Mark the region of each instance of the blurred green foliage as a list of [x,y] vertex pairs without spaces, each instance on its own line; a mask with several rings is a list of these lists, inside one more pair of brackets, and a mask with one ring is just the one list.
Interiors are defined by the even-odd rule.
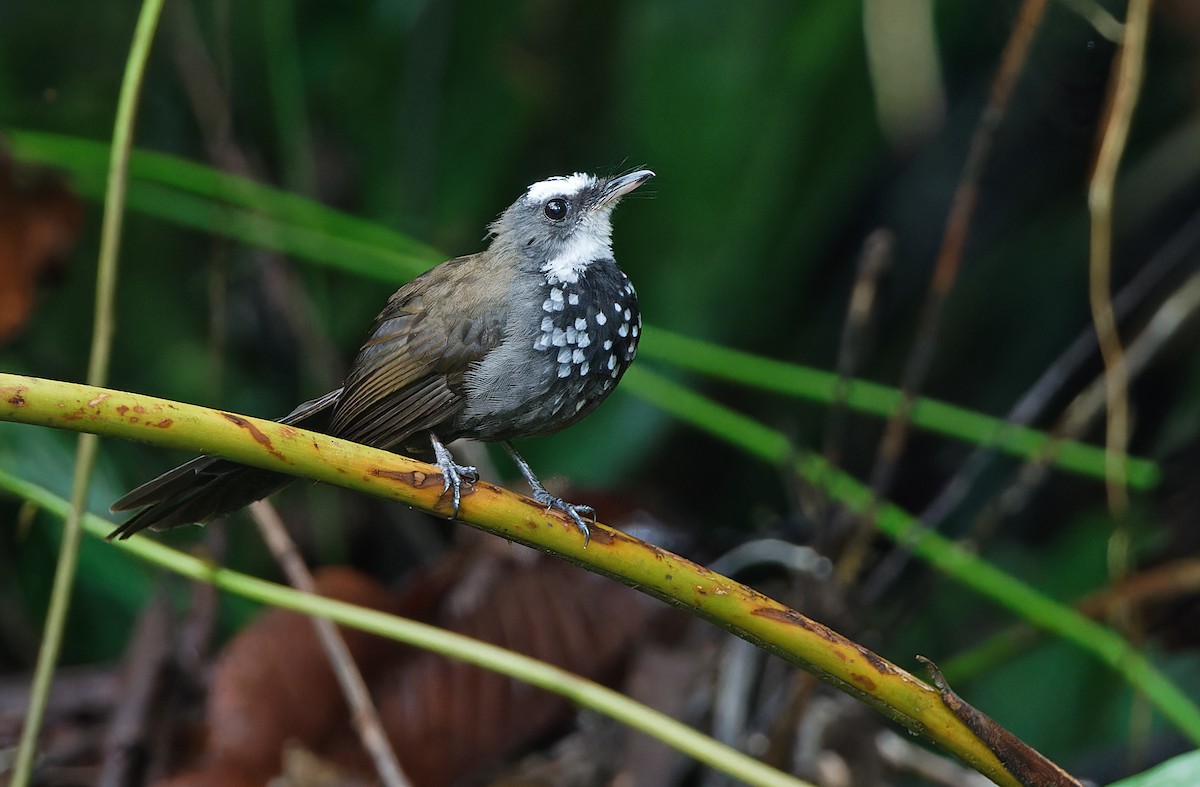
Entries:
[[[877,226],[891,228],[897,239],[861,376],[895,385],[906,362],[953,191],[1017,3],[935,3],[946,113],[930,136],[897,148],[876,120],[860,5],[839,0],[564,3],[424,2],[270,3],[170,3],[151,60],[138,120],[137,145],[272,183],[398,231],[396,246],[465,254],[481,248],[485,224],[530,182],[560,172],[652,166],[654,199],[630,199],[616,216],[616,256],[635,282],[649,323],[778,359],[833,369],[861,243]],[[987,167],[961,273],[947,308],[927,393],[985,413],[1001,416],[1088,323],[1086,183],[1114,47],[1063,4],[1051,4]],[[131,210],[123,245],[112,386],[272,417],[333,385],[395,282],[310,265]],[[583,486],[627,484],[697,531],[737,540],[770,528],[802,541],[811,533],[776,474],[620,391],[592,417],[569,431],[524,445],[535,468]],[[104,142],[109,134],[137,4],[48,1],[0,5],[0,129],[54,132]],[[1115,282],[1127,282],[1196,211],[1200,168],[1194,157],[1162,157],[1171,140],[1196,138],[1197,46],[1167,6],[1155,23],[1148,74],[1119,191]],[[1067,648],[1052,642],[968,684],[989,713],[1066,764],[1129,741],[1129,697],[1113,690],[1111,675]],[[1103,584],[1107,521],[1100,484],[1058,476],[1017,515],[1006,520],[990,555],[1014,573],[1068,601]],[[86,365],[100,209],[91,201],[85,233],[62,281],[41,291],[36,314],[17,340],[0,350],[0,369],[80,380]],[[974,598],[923,592],[920,566],[880,603],[859,613],[885,636],[876,649],[907,666],[913,652],[946,659],[996,630]],[[79,662],[115,657],[153,579],[93,542],[84,553],[67,658]],[[1132,452],[1187,451],[1200,428],[1194,327],[1184,332],[1133,387],[1139,420]],[[382,524],[405,515],[323,489],[299,488],[280,498],[291,518],[310,528],[317,560],[369,552],[411,562],[407,540]],[[54,528],[39,517],[30,534],[0,527],[0,589],[36,631],[53,567]],[[0,463],[61,492],[70,476],[71,437],[0,423]],[[707,383],[704,390],[813,449],[821,446],[828,409],[730,385]],[[970,448],[919,435],[906,458],[893,498],[918,511],[960,465]],[[93,487],[95,510],[175,459],[136,446],[107,443]],[[1196,520],[1169,520],[1158,512],[1180,491],[1169,484],[1141,503],[1147,561],[1184,555],[1176,533]],[[850,419],[842,463],[861,477],[869,472],[882,422],[859,415]],[[992,464],[951,524],[962,529],[1012,477],[1013,461]],[[226,560],[260,574],[273,573],[246,527],[234,527]],[[29,640],[0,629],[0,667],[25,666]],[[1100,368],[1095,358],[1054,400],[1041,429]],[[1177,272],[1135,311],[1133,326],[1184,276]],[[0,521],[16,521],[19,502],[3,499]],[[1055,699],[1036,709],[1021,704],[1030,692]],[[1200,677],[1181,669],[1180,680],[1196,695]],[[196,532],[168,538],[191,544]]]

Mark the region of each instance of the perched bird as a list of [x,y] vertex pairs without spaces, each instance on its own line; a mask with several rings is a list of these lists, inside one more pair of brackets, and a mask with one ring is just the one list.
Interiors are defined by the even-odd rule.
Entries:
[[[445,444],[461,437],[502,442],[531,486],[534,500],[570,515],[586,539],[590,533],[583,517],[595,518],[591,507],[571,504],[548,493],[509,441],[557,431],[586,416],[611,393],[635,355],[642,323],[636,293],[626,274],[616,266],[611,245],[611,212],[621,199],[654,175],[650,170],[638,170],[611,179],[579,173],[536,182],[489,226],[491,239],[486,251],[444,262],[395,291],[376,320],[340,388],[301,405],[279,421],[383,449],[410,448],[427,438],[443,477],[443,494],[452,494],[454,516],[459,512],[462,484],[479,478],[475,468],[457,464]],[[109,536],[124,538],[146,528],[161,530],[220,517],[286,487],[293,477],[202,455],[136,488],[113,504],[112,511],[140,510]]]

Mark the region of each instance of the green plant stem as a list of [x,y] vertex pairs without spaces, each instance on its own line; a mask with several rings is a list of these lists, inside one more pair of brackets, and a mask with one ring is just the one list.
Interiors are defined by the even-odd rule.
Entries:
[[[134,34],[120,91],[114,128],[97,274],[96,302],[88,376],[89,384],[100,386],[106,383],[114,326],[114,303],[122,222],[124,211],[128,164],[139,94],[150,48],[164,0],[144,0]],[[67,514],[40,648],[31,687],[29,706],[18,745],[11,783],[12,787],[25,787],[31,781],[39,737],[51,685],[59,656],[77,568],[79,546],[82,535],[80,523],[85,508],[98,445],[97,435],[85,434],[79,438],[73,477],[71,507]]]
[[772,464],[789,468],[832,498],[858,513],[875,505],[875,525],[887,537],[900,544],[951,579],[1006,608],[1030,624],[1076,645],[1120,674],[1131,686],[1144,693],[1163,715],[1194,742],[1200,745],[1200,709],[1118,633],[1059,603],[928,528],[896,505],[875,503],[870,488],[827,463],[823,458],[811,453],[800,455],[782,434],[643,367],[634,366],[625,375],[622,389],[653,400],[673,415]]
[[[648,327],[639,348],[639,357],[654,359],[720,379],[825,404],[832,404],[838,399],[841,382],[835,373],[761,357],[716,345],[659,328]],[[1042,432],[981,413],[922,396],[913,403],[911,422],[921,428],[1028,460],[1039,460],[1049,456],[1052,464],[1062,469],[1097,478],[1103,478],[1106,453],[1104,449],[1074,440],[1056,439]],[[844,399],[846,405],[858,411],[890,419],[901,405],[902,393],[897,389],[863,380],[852,380],[845,386]],[[1156,463],[1143,459],[1127,458],[1130,485],[1143,490],[1158,484],[1159,474]]]
[[[587,546],[569,517],[493,485],[480,481],[463,496],[459,521],[561,557],[685,608],[784,658],[858,698],[1002,784],[1016,785],[990,748],[944,704],[934,688],[868,650],[762,594],[671,553],[597,523]],[[383,497],[445,516],[452,505],[442,494],[442,481],[435,467],[377,449],[263,420],[140,395],[29,377],[0,373],[0,419],[111,436],[202,452],[250,465],[331,483]]]

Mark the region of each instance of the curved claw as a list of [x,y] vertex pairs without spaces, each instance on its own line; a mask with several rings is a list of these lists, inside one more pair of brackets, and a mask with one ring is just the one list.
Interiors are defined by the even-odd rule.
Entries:
[[531,487],[532,497],[535,501],[547,506],[547,510],[554,509],[561,511],[570,516],[584,537],[584,548],[590,543],[590,530],[580,513],[591,518],[592,524],[597,522],[595,511],[591,506],[572,504],[550,494],[538,479],[528,464],[515,449],[510,442],[504,441],[503,446],[516,463],[522,474]]
[[456,464],[452,454],[432,433],[430,436],[436,463],[443,477],[443,485],[442,496],[452,491],[452,512],[451,519],[457,518],[460,509],[461,499],[461,489],[464,479],[471,485],[478,481],[479,475],[476,467]]
[[590,529],[583,516],[589,517],[593,525],[597,522],[594,508],[588,505],[572,504],[550,494],[543,488],[534,488],[533,493],[533,499],[546,506],[548,510],[555,509],[567,514],[574,522],[584,537],[584,547],[586,548],[590,542]]

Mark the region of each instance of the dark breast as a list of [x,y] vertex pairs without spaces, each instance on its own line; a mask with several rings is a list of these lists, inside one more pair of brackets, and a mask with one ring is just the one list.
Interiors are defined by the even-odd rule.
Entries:
[[594,263],[582,272],[576,282],[543,282],[540,329],[533,343],[533,349],[551,369],[550,385],[540,404],[547,423],[545,432],[561,428],[588,414],[611,392],[635,356],[641,329],[641,320],[636,292],[625,274],[611,260]]

